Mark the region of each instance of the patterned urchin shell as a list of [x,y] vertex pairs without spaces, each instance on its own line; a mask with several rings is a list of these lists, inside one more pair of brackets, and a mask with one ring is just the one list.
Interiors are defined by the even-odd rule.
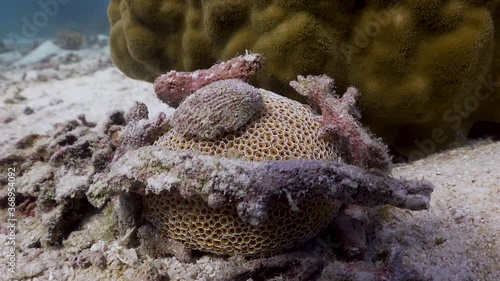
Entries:
[[233,132],[246,125],[261,111],[264,103],[260,91],[256,88],[240,80],[234,79],[218,81],[201,88],[185,99],[178,107],[173,115],[171,122],[174,131],[178,134],[185,137],[194,137],[206,140],[214,140],[228,133]]

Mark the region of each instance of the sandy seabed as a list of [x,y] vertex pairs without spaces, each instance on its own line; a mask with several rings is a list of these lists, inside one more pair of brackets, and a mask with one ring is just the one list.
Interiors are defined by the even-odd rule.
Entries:
[[[435,188],[429,211],[413,212],[391,208],[380,208],[374,218],[380,227],[375,241],[383,245],[398,244],[403,246],[403,261],[436,280],[500,280],[500,143],[484,140],[471,142],[463,147],[443,152],[409,164],[398,165],[393,171],[393,176],[411,179],[425,179],[435,183]],[[42,133],[50,129],[56,123],[74,119],[80,114],[84,114],[89,122],[95,122],[101,127],[108,113],[114,110],[128,110],[137,100],[145,103],[150,110],[150,118],[162,111],[171,114],[173,109],[163,104],[155,97],[152,84],[128,78],[112,65],[106,48],[58,53],[59,59],[46,62],[33,62],[25,66],[5,68],[0,76],[0,156],[12,153],[14,143],[22,137],[31,133]],[[17,280],[135,280],[134,271],[140,271],[145,263],[152,263],[168,275],[171,280],[210,280],[224,269],[238,263],[237,259],[206,255],[191,263],[182,263],[174,257],[155,259],[139,255],[113,241],[103,242],[96,239],[85,243],[67,242],[64,247],[52,249],[37,248],[30,243],[41,226],[35,217],[19,216],[17,232]],[[69,257],[86,248],[106,247],[109,261],[114,253],[118,258],[105,268],[92,267],[80,268]],[[6,265],[8,258],[6,209],[0,209],[2,219],[0,225],[0,263]],[[98,227],[98,219],[93,218],[82,229]],[[1,280],[11,275],[3,265],[0,269]]]

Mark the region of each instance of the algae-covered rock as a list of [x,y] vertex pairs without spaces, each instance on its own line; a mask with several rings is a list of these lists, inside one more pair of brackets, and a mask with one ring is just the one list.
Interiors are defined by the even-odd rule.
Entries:
[[82,34],[78,32],[70,30],[62,30],[58,32],[56,36],[55,43],[57,45],[61,48],[67,50],[77,50],[81,48],[85,41],[85,36]]
[[173,69],[188,71],[209,67],[218,60],[225,60],[249,50],[263,54],[267,61],[253,82],[258,86],[298,100],[304,101],[287,84],[298,75],[325,74],[336,78],[337,85],[342,90],[351,85],[356,86],[362,94],[360,105],[363,115],[363,122],[388,143],[396,146],[400,152],[416,159],[462,140],[476,121],[500,122],[500,97],[496,90],[497,66],[495,26],[497,25],[498,1],[475,1],[457,0],[435,1],[424,0],[402,1],[338,1],[322,0],[313,2],[304,0],[281,1],[275,0],[250,1],[246,0],[188,1],[158,0],[145,1],[133,0],[111,0],[109,8],[109,16],[112,26],[110,43],[114,62],[127,76],[151,82],[161,74]]

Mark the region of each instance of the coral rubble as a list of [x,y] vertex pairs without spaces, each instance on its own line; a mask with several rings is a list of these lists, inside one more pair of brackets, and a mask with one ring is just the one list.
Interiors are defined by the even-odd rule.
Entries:
[[198,89],[211,83],[219,80],[232,79],[237,79],[246,82],[261,68],[263,61],[263,57],[259,53],[247,53],[244,55],[238,56],[226,62],[222,62],[214,65],[208,69],[197,70],[193,72],[179,72],[174,70],[159,76],[155,79],[154,84],[155,92],[158,98],[167,104],[175,107],[179,105],[182,100]]
[[342,158],[346,162],[370,170],[375,170],[381,172],[389,172],[391,161],[388,155],[387,148],[381,141],[376,139],[367,132],[366,128],[362,127],[358,120],[362,117],[355,106],[356,101],[360,95],[356,88],[350,87],[342,97],[335,94],[333,79],[326,76],[309,76],[306,78],[299,76],[297,80],[289,83],[295,90],[309,99],[309,103],[315,108],[319,110],[322,114],[320,119],[322,124],[321,133],[324,137],[331,138],[338,148]]
[[[84,116],[80,116],[78,120],[73,120],[66,123],[56,125],[54,129],[46,135],[30,134],[17,142],[15,152],[0,159],[0,171],[6,171],[8,167],[12,167],[20,177],[16,184],[17,196],[25,199],[27,211],[34,208],[35,214],[44,221],[45,228],[45,235],[40,242],[50,245],[60,244],[68,229],[82,218],[81,210],[91,208],[86,199],[85,195],[95,173],[103,171],[113,156],[115,148],[111,145],[106,135],[97,133],[91,129],[95,124],[87,122]],[[7,192],[4,188],[0,193],[0,201],[4,203],[7,199]],[[1,179],[2,184],[6,184],[5,179]]]

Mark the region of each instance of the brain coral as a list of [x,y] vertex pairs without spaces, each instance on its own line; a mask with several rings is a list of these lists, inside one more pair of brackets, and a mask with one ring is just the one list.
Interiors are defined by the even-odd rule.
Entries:
[[[147,195],[144,200],[148,220],[170,237],[184,242],[187,247],[220,254],[243,255],[267,254],[296,245],[309,239],[328,224],[336,214],[340,205],[339,201],[318,199],[301,202],[296,206],[300,212],[292,210],[286,201],[279,202],[270,211],[267,223],[257,226],[245,222],[239,217],[235,204],[229,204],[217,209],[211,208],[201,200],[183,198],[167,192],[157,195]],[[255,121],[240,127],[236,131],[214,140],[187,136],[175,129],[169,131],[157,141],[156,145],[164,146],[173,151],[194,151],[209,155],[244,159],[254,161],[298,159],[335,160],[339,161],[335,145],[321,137],[319,133],[321,125],[314,114],[306,107],[297,102],[264,90],[260,90],[263,102],[257,114]],[[236,86],[226,86],[228,90],[246,84],[237,80],[223,80],[203,88],[185,100],[176,111],[183,109],[184,102],[190,104],[193,97],[205,99],[208,92],[221,92],[219,84],[236,84]],[[226,106],[230,106],[227,102],[223,102]],[[234,96],[229,95],[233,100]]]
[[476,121],[500,122],[500,98],[494,81],[498,78],[495,29],[498,1],[447,0],[361,1],[320,0],[316,1],[296,0],[228,0],[196,1],[174,0],[110,0],[109,17],[112,25],[111,46],[113,60],[122,71],[131,77],[148,81],[171,69],[189,71],[209,66],[218,60],[226,60],[248,49],[265,55],[266,64],[253,82],[258,86],[303,101],[287,84],[298,75],[313,74],[326,74],[334,78],[342,91],[349,85],[355,85],[362,93],[360,104],[364,123],[375,133],[407,155],[419,157],[463,138]]

